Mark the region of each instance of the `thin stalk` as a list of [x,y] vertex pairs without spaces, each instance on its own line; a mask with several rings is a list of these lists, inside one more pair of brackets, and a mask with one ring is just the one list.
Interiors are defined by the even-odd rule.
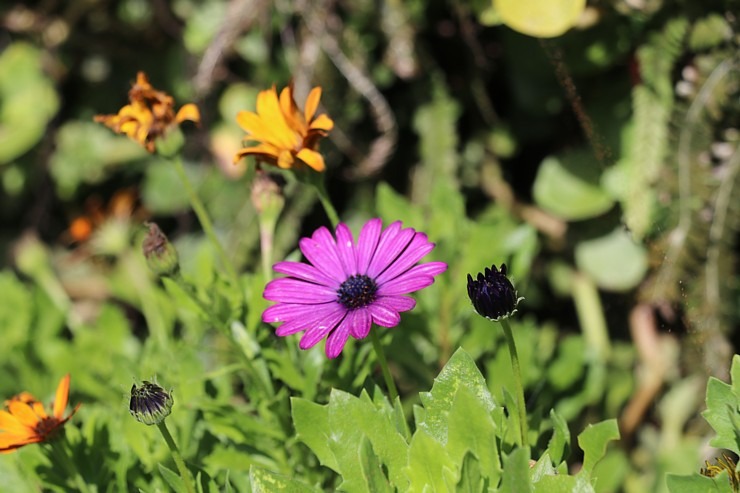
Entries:
[[92,490],[82,476],[75,464],[71,459],[65,447],[67,439],[66,436],[62,439],[55,439],[50,442],[52,453],[55,457],[57,462],[61,465],[69,476],[73,479],[76,489],[82,493],[91,493]]
[[507,320],[503,319],[499,321],[503,328],[509,350],[516,389],[516,394],[518,411],[520,426],[520,446],[528,446],[528,434],[527,415],[519,360],[515,342],[511,328]]
[[328,195],[324,182],[323,176],[315,181],[315,186],[317,190],[319,199],[331,223],[335,228],[339,223],[339,217]]
[[371,340],[379,363],[384,377],[391,401],[395,402],[398,397],[398,392],[394,381],[388,366],[379,337],[376,330],[371,330],[370,333]]
[[170,433],[166,426],[165,419],[156,424],[162,435],[170,450],[186,489],[187,493],[195,493],[194,481],[190,472],[187,468],[181,454]]
[[272,278],[272,255],[276,225],[276,221],[271,219],[264,218],[261,214],[259,220],[260,238],[261,260],[262,267],[265,283],[269,282]]
[[177,155],[171,158],[171,159],[187,194],[191,205],[206,235],[214,248],[229,276],[235,288],[242,292],[238,276],[236,270],[217,237],[212,223],[204,205],[195,191],[186,173],[181,157]]

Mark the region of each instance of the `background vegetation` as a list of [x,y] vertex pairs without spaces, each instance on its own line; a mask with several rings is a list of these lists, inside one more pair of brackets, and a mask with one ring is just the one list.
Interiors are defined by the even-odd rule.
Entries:
[[[72,373],[72,402],[84,405],[67,430],[84,477],[102,491],[156,491],[167,487],[156,465],[168,462],[167,450],[154,431],[127,417],[130,384],[155,375],[163,386],[174,389],[176,406],[168,421],[187,460],[218,484],[248,492],[258,470],[272,471],[330,491],[341,482],[295,434],[289,397],[327,404],[332,387],[357,395],[380,381],[368,343],[350,343],[339,360],[328,361],[320,348],[300,353],[294,339],[280,340],[259,320],[263,308],[257,214],[249,194],[254,162],[231,163],[244,135],[234,120],[238,110],[253,109],[257,91],[294,82],[299,102],[313,85],[323,86],[322,108],[337,124],[324,144],[329,192],[342,217],[355,230],[369,217],[398,220],[427,233],[437,245],[433,257],[450,265],[396,329],[382,332],[407,417],[459,346],[474,359],[496,401],[504,402],[512,381],[502,332],[473,313],[465,289],[466,274],[506,261],[523,302],[513,325],[520,348],[530,417],[536,430],[550,428],[553,408],[576,436],[590,423],[616,417],[621,434],[594,471],[596,491],[667,492],[665,473],[691,474],[719,453],[707,444],[713,433],[701,415],[708,375],[726,381],[739,336],[738,233],[740,226],[740,110],[737,1],[596,0],[566,22],[567,33],[555,36],[516,25],[505,10],[485,1],[288,2],[196,0],[49,1],[37,3],[5,2],[0,9],[0,246],[4,266],[0,275],[0,397],[28,390],[48,402],[61,375]],[[116,113],[139,69],[180,104],[195,101],[203,114],[200,127],[184,127],[186,168],[215,223],[218,234],[241,274],[247,298],[246,312],[237,314],[241,294],[229,288],[171,165],[91,120],[96,113]],[[313,191],[286,177],[284,210],[277,225],[274,259],[297,258],[296,240],[328,222]],[[149,274],[140,252],[144,220],[156,220],[178,248],[182,270],[193,292]],[[25,447],[15,454],[0,456],[0,476],[9,491],[36,491],[39,483],[64,491],[40,447]],[[577,471],[583,454],[573,445],[567,461]],[[206,318],[199,302],[214,308],[218,320]]]

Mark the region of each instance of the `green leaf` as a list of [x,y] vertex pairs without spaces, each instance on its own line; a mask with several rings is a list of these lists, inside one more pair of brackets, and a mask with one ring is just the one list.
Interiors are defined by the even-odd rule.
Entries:
[[504,24],[521,33],[531,36],[545,38],[560,36],[573,27],[585,8],[586,0],[530,0],[523,2],[516,0],[494,0],[494,6]]
[[467,352],[460,348],[453,355],[435,380],[431,392],[421,393],[420,398],[424,406],[425,414],[424,420],[419,423],[419,429],[424,430],[442,444],[446,444],[448,440],[448,416],[453,406],[457,392],[461,388],[465,387],[488,414],[496,407],[495,403],[488,389],[484,378],[474,362]]
[[727,471],[723,471],[715,477],[707,477],[696,473],[692,475],[684,475],[668,474],[666,477],[666,484],[670,493],[732,493],[733,491]]
[[393,221],[399,220],[403,222],[404,226],[409,227],[422,228],[425,223],[422,213],[417,206],[415,206],[406,198],[394,190],[391,186],[384,182],[377,184],[376,195],[376,208],[379,215],[386,224]]
[[541,480],[534,484],[534,493],[594,493],[594,489],[588,479],[583,476],[577,476],[559,475],[549,475],[543,476]]
[[579,475],[584,475],[589,478],[594,467],[605,455],[608,442],[619,439],[620,436],[617,422],[614,418],[596,424],[590,425],[578,436],[578,443],[584,454],[583,464]]
[[521,447],[516,449],[504,459],[503,479],[499,493],[529,493],[533,491],[530,476],[530,451],[528,447]]
[[249,475],[252,493],[271,493],[275,492],[290,493],[317,493],[319,490],[287,476],[270,471],[256,466],[252,466],[249,471]]
[[339,465],[329,444],[329,439],[331,432],[329,424],[329,416],[328,405],[323,406],[300,398],[291,398],[291,412],[297,438],[308,446],[318,458],[321,465],[328,467],[339,473]]
[[423,429],[419,429],[412,438],[408,454],[408,467],[405,472],[409,480],[409,488],[401,491],[418,491],[443,493],[452,490],[457,482],[455,475],[458,465],[449,456],[443,445]]
[[558,413],[554,409],[550,411],[550,415],[553,425],[553,434],[548,444],[548,452],[555,466],[559,464],[568,457],[570,446],[570,432],[566,420]]
[[627,291],[637,286],[643,279],[648,268],[647,253],[642,245],[635,243],[624,229],[618,228],[607,235],[594,239],[579,242],[575,250],[575,258],[578,268],[586,272],[589,276],[600,288],[613,291]]
[[739,412],[740,406],[740,389],[737,388],[740,384],[740,356],[734,355],[731,369],[732,385],[727,384],[714,377],[710,377],[707,385],[706,398],[707,409],[701,414],[718,434],[709,442],[712,446],[731,450],[737,454],[740,450],[740,431],[738,427],[740,420]]
[[362,476],[366,479],[369,491],[381,493],[391,493],[395,491],[389,482],[383,471],[382,465],[374,451],[370,441],[364,436],[360,446],[360,462],[363,474]]
[[464,493],[476,493],[487,490],[487,485],[491,484],[482,477],[480,462],[472,454],[467,453],[463,460],[460,476],[460,480],[456,486],[455,492]]
[[535,201],[544,209],[557,216],[567,220],[580,220],[599,216],[613,207],[613,198],[600,186],[599,177],[599,168],[593,157],[583,149],[560,157],[549,156],[540,165],[533,186],[533,193]]
[[165,466],[161,464],[157,464],[160,472],[167,483],[175,492],[180,493],[188,493],[184,482],[180,475],[169,469]]

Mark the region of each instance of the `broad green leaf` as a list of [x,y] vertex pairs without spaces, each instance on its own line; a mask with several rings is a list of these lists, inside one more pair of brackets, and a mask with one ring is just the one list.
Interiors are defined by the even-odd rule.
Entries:
[[252,493],[271,493],[275,492],[288,493],[316,493],[320,491],[295,479],[256,466],[252,466],[249,471],[249,475]]
[[591,484],[588,479],[583,476],[573,476],[561,474],[549,475],[543,476],[541,480],[534,484],[533,493],[594,493],[594,488]]
[[729,449],[736,453],[740,452],[740,430],[739,426],[740,393],[737,388],[740,384],[740,356],[734,355],[731,369],[732,385],[727,384],[714,377],[710,377],[707,385],[706,398],[707,409],[701,413],[717,434],[710,442],[712,446]]
[[533,186],[533,193],[535,201],[545,210],[565,220],[581,220],[598,216],[610,210],[614,203],[612,197],[600,186],[599,163],[585,150],[579,150],[560,157],[551,156],[545,159],[540,165]]
[[374,451],[370,441],[365,436],[360,443],[360,456],[359,458],[363,472],[362,476],[366,480],[369,490],[374,493],[392,493],[395,491],[390,484],[387,478],[383,472],[383,466]]
[[596,463],[602,459],[605,455],[608,442],[619,439],[620,436],[617,422],[614,418],[588,426],[578,437],[578,443],[584,454],[583,464],[579,475],[585,475],[588,479]]
[[533,492],[530,476],[530,451],[528,447],[519,447],[514,450],[508,456],[504,458],[504,465],[500,493],[529,493]]
[[331,430],[329,424],[329,412],[327,404],[323,406],[300,398],[291,398],[291,412],[297,438],[308,446],[318,458],[321,465],[328,467],[339,473],[339,465],[329,444],[329,439],[331,435]]
[[668,474],[666,477],[666,484],[670,493],[733,493],[729,477],[727,471],[723,471],[715,477],[708,477],[696,473],[692,475],[684,475]]
[[615,291],[626,291],[635,287],[642,281],[648,268],[647,259],[647,252],[643,246],[634,242],[630,237],[628,232],[620,228],[605,236],[590,240],[579,242],[575,250],[575,258],[577,266],[589,275],[600,288]]
[[456,486],[456,491],[460,493],[477,493],[482,491],[486,491],[489,482],[484,480],[481,473],[481,466],[477,459],[472,454],[467,453],[463,459],[459,482]]
[[406,474],[410,482],[408,489],[402,491],[411,491],[443,493],[449,491],[456,484],[455,475],[458,465],[450,458],[442,444],[424,430],[418,429],[412,438],[408,455],[408,466]]
[[514,0],[494,0],[494,6],[502,21],[511,28],[524,34],[536,37],[545,38],[560,36],[573,27],[584,10],[586,5],[586,0],[529,0],[525,2]]
[[421,393],[420,397],[424,407],[425,414],[424,421],[419,424],[419,429],[423,429],[442,444],[446,444],[448,440],[448,415],[453,406],[456,394],[460,388],[465,387],[484,409],[490,413],[496,406],[483,377],[472,358],[460,347],[453,355],[435,380],[431,392]]

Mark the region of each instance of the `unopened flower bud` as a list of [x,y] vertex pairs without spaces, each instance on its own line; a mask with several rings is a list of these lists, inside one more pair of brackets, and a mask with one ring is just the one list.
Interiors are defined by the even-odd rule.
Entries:
[[176,274],[179,270],[179,261],[177,251],[160,229],[155,223],[147,223],[149,230],[142,244],[142,250],[148,266],[157,276],[166,276]]
[[132,416],[138,421],[147,425],[159,424],[170,414],[174,403],[171,390],[167,392],[160,386],[155,383],[147,381],[143,381],[142,385],[137,388],[136,384],[132,385],[129,409]]
[[477,313],[486,318],[496,321],[507,318],[515,313],[519,302],[522,298],[518,297],[514,287],[508,278],[506,265],[502,264],[499,271],[494,264],[490,269],[486,268],[484,273],[478,273],[476,280],[469,273],[467,277],[468,295]]
[[282,193],[281,186],[274,178],[265,172],[259,171],[255,176],[252,185],[251,196],[251,200],[255,208],[259,214],[266,214],[272,216],[278,216],[282,210],[284,205],[284,198]]

